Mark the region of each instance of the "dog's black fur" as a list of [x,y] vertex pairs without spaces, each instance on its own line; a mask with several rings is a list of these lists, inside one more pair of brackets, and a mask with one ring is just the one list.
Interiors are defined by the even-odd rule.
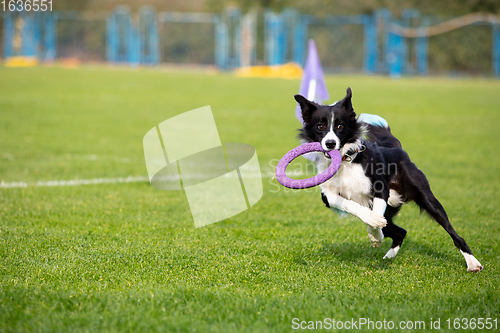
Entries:
[[[350,151],[343,151],[347,157],[352,156],[352,161],[345,161],[341,163],[360,164],[372,185],[371,206],[374,198],[379,198],[388,203],[391,189],[399,194],[401,201],[394,205],[387,205],[384,215],[387,223],[382,229],[383,235],[392,238],[392,249],[396,248],[396,255],[406,235],[407,231],[396,225],[393,220],[400,210],[403,203],[414,201],[422,210],[426,212],[447,231],[458,249],[474,258],[469,247],[453,228],[443,207],[433,194],[426,176],[410,159],[408,155],[402,148],[400,141],[392,135],[389,127],[375,126],[358,121],[351,102],[352,93],[349,87],[345,98],[332,106],[316,104],[299,95],[295,95],[295,99],[301,106],[304,125],[300,130],[299,138],[305,142],[322,142],[328,133],[333,131],[335,135],[329,134],[336,140],[327,140],[325,144],[328,150],[337,149],[342,152],[342,148],[359,145],[366,147],[362,152]],[[470,267],[468,258],[464,253],[469,271],[479,271],[483,267],[478,263]],[[325,204],[329,207],[328,193],[322,193],[322,198]],[[325,159],[326,154],[317,157]]]

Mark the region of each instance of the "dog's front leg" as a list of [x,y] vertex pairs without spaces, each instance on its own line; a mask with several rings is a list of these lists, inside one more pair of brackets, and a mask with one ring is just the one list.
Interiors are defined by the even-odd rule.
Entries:
[[[383,215],[382,208],[382,204],[378,202],[376,207],[374,202],[374,210],[368,208],[361,205],[356,202],[344,198],[337,194],[327,191],[323,192],[328,202],[329,207],[336,208],[356,216],[369,226],[373,228],[383,228],[387,224],[386,220]],[[385,203],[382,199],[378,199]],[[383,211],[386,211],[384,206]]]
[[[374,228],[367,224],[367,230],[369,238],[371,244],[374,248],[378,248],[382,243],[384,238],[384,235],[381,228]],[[376,214],[384,216],[387,205],[386,201],[381,198],[374,198],[372,211]]]

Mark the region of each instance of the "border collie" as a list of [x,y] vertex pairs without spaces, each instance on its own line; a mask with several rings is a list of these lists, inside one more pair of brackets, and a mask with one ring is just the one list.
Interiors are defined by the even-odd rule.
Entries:
[[[299,138],[306,142],[320,142],[324,151],[339,150],[342,156],[342,163],[336,174],[326,182],[320,185],[323,202],[327,207],[349,213],[356,216],[367,224],[368,236],[373,247],[378,247],[386,236],[392,239],[392,245],[384,258],[395,258],[406,235],[406,230],[394,224],[393,220],[405,202],[413,201],[420,207],[421,211],[425,211],[448,232],[457,247],[465,258],[468,272],[479,272],[483,267],[474,256],[466,243],[453,228],[443,207],[433,194],[426,177],[410,159],[397,138],[392,135],[389,127],[381,117],[381,124],[371,124],[361,116],[357,118],[351,103],[352,92],[348,87],[346,96],[340,101],[332,105],[319,105],[300,95],[294,95],[301,108],[304,126],[300,131]],[[326,170],[329,164],[329,157],[327,153],[317,152],[314,155],[318,172],[320,173]]]

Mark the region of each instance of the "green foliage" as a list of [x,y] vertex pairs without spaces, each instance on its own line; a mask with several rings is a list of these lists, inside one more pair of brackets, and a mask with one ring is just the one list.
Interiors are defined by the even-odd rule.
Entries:
[[161,32],[160,37],[161,53],[162,57],[161,61],[167,63],[211,65],[215,64],[215,25],[211,23],[160,23]]
[[270,8],[279,11],[287,7],[294,7],[298,8],[305,13],[315,15],[343,15],[367,13],[379,8],[384,7],[389,9],[398,15],[404,8],[414,8],[419,10],[426,15],[463,15],[472,12],[480,11],[494,13],[499,13],[500,9],[498,1],[492,0],[456,0],[444,1],[422,0],[360,0],[356,1],[346,0],[327,1],[321,0],[300,1],[296,0],[261,0],[257,1],[243,0],[206,0],[206,7],[212,10],[219,11],[227,5],[236,5],[246,10],[253,7]]
[[422,0],[360,0],[356,1],[346,0],[327,1],[321,0],[300,1],[294,0],[260,0],[256,1],[244,0],[200,0],[190,1],[160,0],[101,0],[97,1],[81,0],[54,1],[54,10],[86,10],[93,11],[106,10],[110,11],[117,5],[129,5],[134,11],[143,5],[153,5],[158,11],[200,11],[219,12],[227,6],[239,6],[245,11],[253,7],[268,8],[279,11],[287,7],[298,7],[303,13],[318,15],[341,15],[366,13],[381,7],[385,7],[398,14],[405,8],[416,8],[426,15],[462,15],[472,12],[480,11],[494,13],[499,13],[500,9],[498,1],[494,0],[452,0],[444,1]]
[[485,25],[483,26],[469,26],[435,36],[429,38],[429,69],[431,73],[441,72],[464,71],[476,74],[492,73],[492,29],[491,25]]
[[96,20],[92,21],[77,19],[79,17],[75,15],[73,20],[59,20],[57,26],[57,58],[77,58],[82,61],[104,61],[106,58],[106,24],[104,20]]
[[160,68],[140,69],[89,67],[74,70],[49,67],[18,69],[0,68],[0,180],[34,182],[38,180],[81,179],[146,175],[141,137],[156,124],[179,113],[210,104],[223,142],[246,142],[256,147],[264,177],[264,197],[251,209],[222,222],[195,230],[186,198],[181,192],[157,191],[146,182],[59,187],[0,188],[0,332],[174,331],[179,332],[292,332],[292,318],[307,320],[366,318],[373,320],[425,320],[428,329],[430,320],[454,318],[499,318],[500,186],[499,82],[491,80],[409,79],[393,80],[381,77],[349,76],[326,77],[332,102],[344,96],[347,85],[353,89],[355,111],[378,114],[386,118],[415,163],[427,174],[434,192],[447,210],[454,227],[466,240],[485,269],[479,274],[466,273],[465,261],[443,229],[410,205],[404,207],[397,222],[409,232],[398,256],[392,260],[381,260],[391,243],[387,239],[378,250],[370,247],[364,224],[355,218],[340,219],[322,205],[318,190],[286,191],[267,175],[278,158],[297,145],[293,95],[298,91],[299,80],[261,79],[241,79],[225,74],[209,75],[169,72]]

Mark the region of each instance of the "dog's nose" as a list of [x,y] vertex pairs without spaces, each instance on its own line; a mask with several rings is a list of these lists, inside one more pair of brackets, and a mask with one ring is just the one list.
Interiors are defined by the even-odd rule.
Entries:
[[334,140],[328,140],[325,142],[325,146],[329,149],[334,149],[336,145],[336,141]]

